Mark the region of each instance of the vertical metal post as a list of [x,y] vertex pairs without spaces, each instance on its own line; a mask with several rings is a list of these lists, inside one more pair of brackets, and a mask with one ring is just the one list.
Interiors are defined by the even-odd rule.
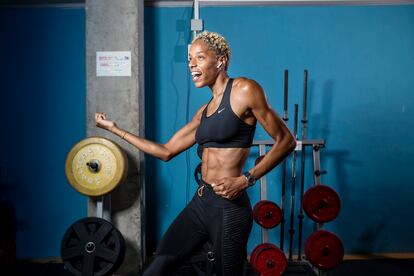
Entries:
[[[286,159],[284,159],[282,165],[282,182],[281,201],[281,205],[282,217],[280,227],[280,248],[283,252],[284,248],[284,239],[285,221],[286,223],[285,216],[285,205],[286,197],[285,199],[286,187]],[[286,125],[288,121],[288,70],[284,70],[284,112],[283,121],[284,121]]]
[[[266,177],[265,175],[260,178],[260,191],[261,189],[260,198],[262,200],[267,200],[267,188]],[[262,226],[262,241],[263,243],[267,243],[269,240],[268,229],[264,229]],[[266,154],[266,145],[264,144],[260,144],[259,147],[259,155],[262,156]]]
[[96,216],[100,218],[103,218],[108,221],[111,222],[111,196],[109,193],[108,195],[102,196],[97,197],[95,201],[96,203]]
[[[320,164],[320,148],[324,147],[324,145],[314,145],[313,148],[313,152],[314,172],[314,185],[320,185],[321,183],[321,175],[327,172],[324,171],[321,171]],[[315,223],[315,230],[318,230],[322,228],[322,224],[320,223]]]
[[[289,260],[292,260],[293,252],[293,236],[295,232],[294,227],[294,207],[296,179],[296,165],[297,153],[296,148],[293,153],[292,164],[292,174],[291,191],[290,222],[290,227],[289,232],[290,236],[289,245]],[[294,104],[294,135],[296,140],[297,140],[297,136],[298,114],[298,104]]]
[[[306,147],[302,147],[301,156],[301,181],[300,186],[300,210],[298,216],[299,221],[298,230],[298,260],[302,259],[301,253],[302,243],[302,233],[303,229],[302,228],[304,215],[303,214],[303,208],[302,203],[304,191],[305,171],[305,162],[306,154],[305,156]],[[302,141],[305,141],[306,137],[307,121],[307,98],[308,76],[308,71],[304,69],[304,84],[303,107],[303,111],[301,123],[302,123]]]
[[[194,0],[194,19],[197,20],[199,19],[199,0]],[[197,30],[193,30],[193,37],[194,39],[197,35]]]
[[314,175],[314,185],[318,185],[321,184],[321,177],[320,158],[320,146],[318,145],[314,145],[313,148],[313,153]]

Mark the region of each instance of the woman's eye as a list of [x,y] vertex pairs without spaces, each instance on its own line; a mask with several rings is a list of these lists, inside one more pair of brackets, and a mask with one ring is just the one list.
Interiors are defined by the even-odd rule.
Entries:
[[205,58],[202,56],[198,56],[199,61],[200,60],[203,60]]

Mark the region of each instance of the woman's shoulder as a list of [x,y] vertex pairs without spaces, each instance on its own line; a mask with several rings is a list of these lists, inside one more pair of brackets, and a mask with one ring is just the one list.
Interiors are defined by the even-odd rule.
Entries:
[[198,122],[201,118],[203,112],[207,105],[207,103],[205,104],[203,104],[196,112],[193,118],[194,119],[198,120]]
[[234,79],[232,92],[233,94],[233,90],[236,94],[240,94],[240,96],[244,95],[245,96],[253,96],[258,93],[262,92],[262,88],[259,83],[258,84],[255,80],[244,77],[238,77]]

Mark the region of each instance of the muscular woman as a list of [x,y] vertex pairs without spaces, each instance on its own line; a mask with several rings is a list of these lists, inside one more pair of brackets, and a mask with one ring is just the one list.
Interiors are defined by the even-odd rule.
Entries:
[[[243,264],[247,251],[247,242],[252,226],[252,215],[250,202],[245,189],[276,166],[295,148],[296,143],[294,138],[283,122],[267,103],[264,91],[256,81],[245,78],[230,78],[227,73],[230,57],[230,49],[225,39],[220,34],[204,31],[193,40],[189,53],[188,64],[196,88],[208,86],[213,94],[211,100],[200,108],[190,122],[173,135],[171,139],[165,144],[156,143],[130,133],[117,126],[115,122],[108,120],[105,113],[95,113],[96,125],[117,135],[140,150],[167,162],[196,143],[203,147],[202,160],[202,179],[199,187],[192,200],[177,217],[166,232],[157,249],[154,259],[143,275],[172,275],[182,262],[191,257],[207,240],[213,245],[215,258],[214,263],[214,271],[216,275],[242,275]],[[257,121],[261,124],[266,132],[276,141],[262,161],[249,170],[242,171],[252,143]]]

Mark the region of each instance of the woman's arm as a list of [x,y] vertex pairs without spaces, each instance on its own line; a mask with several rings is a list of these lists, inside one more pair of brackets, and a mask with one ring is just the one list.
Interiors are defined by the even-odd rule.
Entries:
[[[295,139],[285,124],[275,112],[271,108],[268,104],[263,89],[254,81],[244,78],[239,80],[237,92],[237,103],[241,110],[249,110],[257,120],[263,127],[266,132],[275,140],[274,144],[259,163],[248,171],[257,180],[271,170],[281,162],[295,149],[296,145]],[[236,177],[229,177],[222,179],[216,181],[218,182],[212,184],[214,191],[221,196],[230,199],[235,198],[242,191],[248,187],[248,183],[244,175]]]
[[117,126],[115,122],[109,121],[104,113],[95,113],[95,119],[96,125],[117,135],[140,150],[164,161],[168,161],[183,151],[195,144],[195,133],[200,123],[201,115],[205,105],[196,112],[196,113],[192,120],[186,125],[174,134],[168,142],[164,144],[157,143],[146,139],[128,132]]
[[255,81],[248,80],[246,84],[248,92],[250,91],[248,98],[250,98],[249,103],[249,107],[257,120],[263,127],[266,132],[272,137],[275,142],[271,148],[260,162],[251,169],[250,168],[249,173],[258,179],[274,168],[288,156],[296,147],[296,141],[286,125],[282,120],[271,108],[268,104],[263,89]]

